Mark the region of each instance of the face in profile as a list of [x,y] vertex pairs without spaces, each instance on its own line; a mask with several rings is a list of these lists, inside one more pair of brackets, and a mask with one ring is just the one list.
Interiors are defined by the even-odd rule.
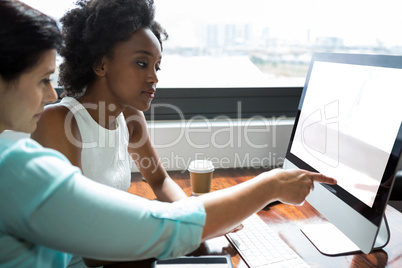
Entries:
[[36,129],[36,125],[46,104],[57,101],[57,95],[51,83],[50,76],[55,70],[56,50],[52,49],[43,52],[40,57],[36,65],[25,72],[16,79],[12,81],[5,81],[0,78],[0,118],[1,130],[7,129],[22,132],[31,133]]
[[115,103],[120,103],[123,107],[128,106],[143,111],[149,109],[151,102],[154,98],[158,81],[157,72],[159,70],[161,62],[161,47],[159,41],[150,29],[146,28],[140,28],[126,41],[118,43],[112,48],[112,57],[105,57],[103,68],[106,73],[110,89],[117,100]]

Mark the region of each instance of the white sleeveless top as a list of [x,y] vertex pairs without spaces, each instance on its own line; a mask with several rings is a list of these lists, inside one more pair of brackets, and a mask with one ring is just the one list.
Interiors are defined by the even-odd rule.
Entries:
[[73,114],[78,126],[81,135],[82,145],[81,161],[83,174],[89,178],[102,184],[110,186],[114,188],[126,191],[129,189],[131,181],[131,170],[130,168],[131,158],[128,152],[129,135],[123,112],[116,118],[117,126],[115,130],[106,129],[99,125],[91,116],[81,103],[71,97],[65,97],[61,100],[60,104],[68,108]]
[[[80,132],[82,143],[81,162],[83,174],[87,177],[102,184],[110,186],[114,188],[126,191],[129,189],[131,178],[130,162],[131,158],[128,152],[128,145],[129,135],[123,112],[116,118],[117,126],[115,130],[108,130],[99,125],[91,116],[82,104],[72,97],[65,97],[61,100],[60,104],[68,108],[73,114],[78,126]],[[74,254],[68,266],[70,268],[82,268],[86,267],[81,257]],[[67,117],[66,122],[70,121]]]

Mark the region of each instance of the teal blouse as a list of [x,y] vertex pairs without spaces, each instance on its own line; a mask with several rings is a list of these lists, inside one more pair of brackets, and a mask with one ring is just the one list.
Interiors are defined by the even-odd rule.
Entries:
[[202,204],[197,198],[192,197],[172,203],[166,203],[149,200],[99,184],[83,176],[78,168],[71,165],[67,159],[57,151],[44,148],[32,140],[26,139],[15,142],[0,138],[0,267],[66,267],[73,254],[95,259],[123,261],[153,258],[161,259],[177,257],[191,252],[199,246],[206,215]]

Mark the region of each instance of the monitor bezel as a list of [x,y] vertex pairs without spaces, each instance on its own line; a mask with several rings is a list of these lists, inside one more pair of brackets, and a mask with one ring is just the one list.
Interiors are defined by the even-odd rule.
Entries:
[[[401,122],[398,134],[394,144],[389,158],[375,199],[372,207],[370,207],[355,197],[338,185],[332,185],[320,184],[329,192],[337,197],[376,226],[380,226],[391,191],[402,148],[402,122]],[[292,153],[291,150],[294,138],[306,93],[308,89],[309,81],[313,69],[314,63],[318,61],[359,65],[373,66],[402,69],[402,56],[375,55],[355,54],[327,53],[315,53],[312,58],[300,100],[286,155],[286,158],[299,168],[316,172],[318,171]]]

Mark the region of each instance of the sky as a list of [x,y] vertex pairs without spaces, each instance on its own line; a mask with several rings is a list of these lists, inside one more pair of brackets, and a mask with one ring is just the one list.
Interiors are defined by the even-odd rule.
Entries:
[[[217,24],[229,23],[234,24],[247,23],[262,27],[269,26],[271,32],[280,38],[291,39],[300,35],[304,36],[306,29],[310,29],[310,34],[314,38],[318,36],[333,36],[342,37],[348,45],[357,45],[367,43],[373,44],[380,42],[388,46],[402,45],[402,17],[399,12],[402,8],[402,1],[397,0],[293,0],[175,0],[155,0],[157,18],[175,40],[175,35],[181,35],[180,41],[195,34],[198,24],[202,23]],[[75,0],[21,0],[58,20],[68,9],[74,7]]]

